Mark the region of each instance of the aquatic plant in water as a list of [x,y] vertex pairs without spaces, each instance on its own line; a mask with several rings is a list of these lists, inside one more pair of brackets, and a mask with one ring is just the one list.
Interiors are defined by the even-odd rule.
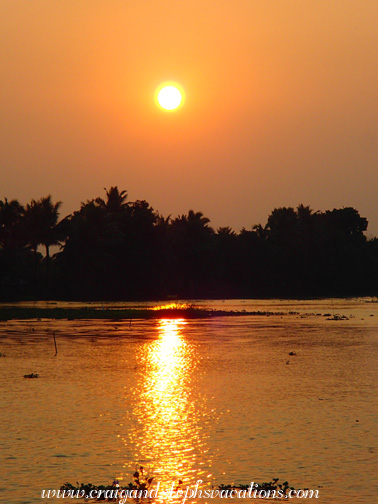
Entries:
[[[106,493],[116,489],[120,490],[131,490],[140,491],[149,490],[154,479],[146,474],[143,466],[137,466],[133,476],[133,481],[125,486],[120,486],[117,479],[110,485],[95,485],[91,483],[84,484],[76,482],[77,486],[67,483],[61,486],[60,490],[71,492],[71,495],[75,495],[83,497],[90,495],[93,491],[98,495],[97,500],[111,502],[115,502],[116,498],[108,497]],[[273,478],[270,482],[254,483],[253,488],[253,492],[257,493],[261,499],[268,498],[272,495],[280,494],[287,498],[289,490],[296,490],[286,481],[279,483],[279,478]],[[235,485],[233,484],[221,484],[217,487],[220,491],[243,490],[247,491],[251,489],[251,483]],[[180,488],[183,482],[179,480],[176,490]],[[139,501],[141,498],[135,498],[134,501]],[[263,492],[268,497],[264,497]]]
[[[286,497],[290,489],[291,490],[295,490],[295,488],[289,485],[288,481],[284,481],[283,483],[278,483],[279,478],[273,478],[272,481],[260,483],[254,483],[253,491],[259,494],[259,492],[265,492],[269,496],[274,492],[273,496],[280,491]],[[249,490],[251,484],[227,485],[222,484],[217,487],[221,490]],[[259,498],[264,498],[263,496]]]
[[105,493],[116,489],[120,490],[134,490],[138,492],[140,491],[149,490],[154,478],[145,472],[145,467],[137,465],[133,477],[133,481],[124,486],[120,486],[119,480],[115,479],[111,485],[95,485],[91,483],[84,484],[76,482],[76,486],[69,483],[68,482],[61,486],[59,490],[71,492],[71,495],[78,495],[83,497],[90,495],[91,492],[95,492],[98,496],[96,500],[111,502],[117,500],[114,498],[107,498]]

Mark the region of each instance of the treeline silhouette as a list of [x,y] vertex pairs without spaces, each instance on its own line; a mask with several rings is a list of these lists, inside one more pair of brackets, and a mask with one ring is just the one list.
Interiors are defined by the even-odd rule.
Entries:
[[[59,221],[60,202],[53,203],[51,196],[32,201],[24,207],[16,200],[0,200],[0,300],[32,299],[107,300],[136,300],[174,298],[305,297],[376,295],[378,283],[378,238],[367,239],[365,233],[368,223],[354,208],[348,207],[325,212],[313,211],[307,206],[277,208],[272,211],[265,226],[259,224],[248,230],[243,228],[238,234],[228,227],[213,230],[208,219],[202,213],[192,211],[174,218],[161,216],[145,201],[128,202],[126,191],[119,191],[117,187],[111,187],[106,193],[105,200],[99,197],[82,204],[79,210]],[[51,255],[51,246],[59,246],[58,252]]]

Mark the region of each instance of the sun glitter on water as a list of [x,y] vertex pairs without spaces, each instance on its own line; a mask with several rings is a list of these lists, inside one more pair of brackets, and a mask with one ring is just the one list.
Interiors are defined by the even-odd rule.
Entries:
[[176,83],[164,83],[157,89],[155,99],[158,105],[162,108],[167,111],[172,111],[176,110],[183,104],[184,98],[184,93],[182,88]]

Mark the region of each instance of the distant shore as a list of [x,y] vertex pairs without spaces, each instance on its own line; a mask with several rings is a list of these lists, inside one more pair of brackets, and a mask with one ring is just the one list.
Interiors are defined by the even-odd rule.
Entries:
[[129,320],[134,319],[159,319],[163,318],[186,319],[192,319],[207,318],[225,316],[249,316],[253,315],[257,316],[284,315],[294,315],[298,312],[246,311],[222,310],[213,310],[191,307],[186,308],[150,309],[145,308],[141,309],[134,308],[130,309],[113,309],[89,308],[85,307],[79,308],[44,308],[22,307],[5,307],[0,309],[0,321],[15,320],[40,319],[66,319],[70,320],[81,319],[105,319],[118,320],[125,319]]

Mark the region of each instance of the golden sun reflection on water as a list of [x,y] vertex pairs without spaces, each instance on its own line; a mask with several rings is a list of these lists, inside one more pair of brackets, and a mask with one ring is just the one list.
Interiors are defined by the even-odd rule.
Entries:
[[[198,392],[192,390],[192,375],[200,358],[194,345],[186,340],[183,334],[187,322],[182,319],[160,319],[157,326],[158,338],[144,343],[139,349],[137,360],[143,376],[143,381],[133,392],[133,417],[137,419],[136,427],[127,435],[134,448],[135,461],[150,467],[156,480],[160,482],[160,489],[167,490],[181,479],[186,484],[208,474],[201,470],[201,466],[211,467],[211,462],[207,459],[206,436],[204,426],[206,422],[206,399]],[[203,458],[198,461],[198,455]]]

